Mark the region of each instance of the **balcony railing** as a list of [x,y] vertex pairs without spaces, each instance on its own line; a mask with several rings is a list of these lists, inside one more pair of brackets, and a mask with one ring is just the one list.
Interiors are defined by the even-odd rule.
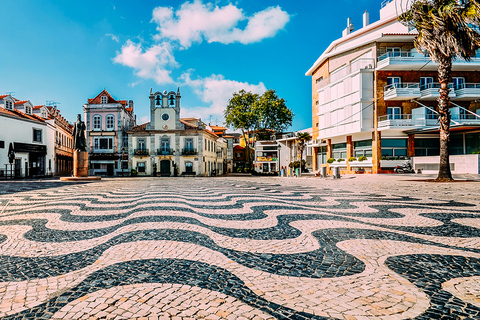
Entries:
[[476,99],[480,98],[480,83],[464,83],[456,86],[455,87],[456,100],[463,100]]
[[143,156],[149,155],[149,149],[146,149],[143,148],[139,149],[134,149],[134,155],[145,155]]
[[325,78],[317,83],[317,90],[322,88],[329,84],[333,83],[361,69],[374,69],[375,65],[374,59],[365,58],[363,59],[359,59],[334,72],[330,74],[330,76]]
[[384,100],[405,100],[412,99],[420,97],[420,92],[419,83],[394,83],[384,87]]
[[[424,65],[422,70],[436,70],[437,66],[436,62],[432,61],[430,57],[416,51],[397,51],[395,52],[387,52],[381,55],[377,59],[377,69],[382,69],[387,68],[387,70],[393,70],[399,66],[397,65],[408,65],[409,67],[413,67],[419,65]],[[467,70],[470,65],[474,64],[478,65],[480,62],[480,56],[477,55],[476,57],[472,57],[470,61],[458,58],[453,61],[453,68],[459,67],[459,70]],[[426,62],[430,62],[428,66]]]
[[378,126],[379,128],[394,127],[400,127],[398,128],[407,127],[427,127],[434,126],[438,125],[437,118],[434,116],[428,114],[424,115],[420,115],[404,114],[392,114],[390,115],[379,116],[378,121],[379,119]]
[[192,148],[185,148],[183,149],[182,150],[182,156],[193,156],[197,155],[197,150]]
[[[426,83],[428,84],[421,85],[420,88],[421,99],[435,99],[441,96],[438,90],[440,89],[441,85],[440,83]],[[453,83],[448,83],[448,88],[450,89],[449,96],[451,98],[455,98],[456,94],[454,88]]]
[[160,148],[162,149],[157,149],[156,154],[159,155],[173,155],[174,151],[173,149],[169,148]]

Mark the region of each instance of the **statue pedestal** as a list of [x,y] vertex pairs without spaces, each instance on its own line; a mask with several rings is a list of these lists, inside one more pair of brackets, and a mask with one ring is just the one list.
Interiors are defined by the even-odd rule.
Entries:
[[73,175],[75,177],[88,177],[88,152],[84,151],[74,151]]
[[88,152],[84,151],[74,151],[73,173],[73,177],[61,177],[60,180],[65,181],[88,181],[101,180],[101,176],[88,176]]

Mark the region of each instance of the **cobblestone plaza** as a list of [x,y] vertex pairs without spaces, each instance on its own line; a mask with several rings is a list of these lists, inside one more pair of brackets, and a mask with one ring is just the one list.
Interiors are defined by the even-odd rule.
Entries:
[[357,175],[339,179],[254,177],[108,179],[90,183],[68,183],[57,181],[0,182],[0,318],[6,319],[358,319],[480,319],[480,211],[479,182],[432,183],[417,175]]

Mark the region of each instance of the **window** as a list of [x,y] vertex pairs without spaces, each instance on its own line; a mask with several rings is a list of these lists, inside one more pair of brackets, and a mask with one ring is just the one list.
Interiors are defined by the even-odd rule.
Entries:
[[145,139],[138,139],[137,142],[137,149],[140,150],[146,150],[146,144]]
[[438,156],[440,153],[440,142],[438,138],[430,139],[432,138],[427,138],[425,139],[415,139],[414,143],[415,145],[415,156]]
[[333,158],[337,159],[341,158],[345,159],[347,155],[347,144],[345,143],[341,143],[339,144],[335,144],[332,146],[333,154]]
[[401,83],[401,78],[399,77],[388,77],[387,80],[387,86],[390,88],[398,88]]
[[13,103],[11,101],[7,101],[4,103],[6,103],[5,105],[7,110],[13,110]]
[[387,110],[388,118],[389,120],[394,119],[401,119],[401,108],[399,107],[388,107]]
[[389,57],[396,57],[401,56],[401,48],[399,47],[387,47],[386,52],[387,52]]
[[407,140],[405,139],[382,139],[381,143],[381,147],[382,157],[403,157],[407,156]]
[[193,138],[186,138],[185,141],[185,149],[188,150],[193,150]]
[[0,140],[0,149],[6,148],[5,147],[5,141]]
[[433,83],[433,77],[420,77],[420,90],[425,90],[423,89],[431,88]]
[[122,147],[124,148],[128,148],[128,135],[124,134],[122,138]]
[[103,104],[107,104],[108,100],[108,97],[106,96],[102,96],[101,99],[101,103]]
[[94,115],[93,118],[93,129],[96,130],[101,130],[101,116],[99,115]]
[[371,157],[372,155],[372,140],[365,140],[361,141],[354,141],[354,157],[358,158],[359,157],[363,156],[367,157]]
[[107,115],[106,118],[106,129],[109,130],[114,130],[114,116],[112,115]]
[[42,142],[42,130],[38,129],[33,129],[33,141],[36,142]]
[[465,78],[461,77],[453,77],[452,80],[453,84],[453,88],[456,90],[459,89],[463,89],[465,84]]
[[113,149],[113,138],[109,138],[94,138],[94,149],[99,149],[106,150]]
[[140,173],[145,173],[145,162],[141,162],[137,163],[137,171]]
[[169,154],[170,152],[170,139],[167,137],[165,137],[161,139],[160,145],[161,153],[164,154]]
[[32,110],[30,106],[25,106],[25,113],[29,115],[33,114],[32,113]]

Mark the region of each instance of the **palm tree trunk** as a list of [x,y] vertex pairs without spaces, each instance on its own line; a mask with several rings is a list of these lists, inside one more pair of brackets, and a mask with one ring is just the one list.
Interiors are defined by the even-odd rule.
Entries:
[[451,77],[452,61],[452,57],[443,57],[442,59],[438,59],[438,68],[439,80],[441,87],[439,90],[440,96],[438,99],[438,105],[440,132],[440,162],[438,175],[436,179],[438,181],[449,181],[453,180],[450,168],[449,157],[449,150],[448,150],[450,131],[450,125],[451,115],[449,109],[450,103],[448,83]]

